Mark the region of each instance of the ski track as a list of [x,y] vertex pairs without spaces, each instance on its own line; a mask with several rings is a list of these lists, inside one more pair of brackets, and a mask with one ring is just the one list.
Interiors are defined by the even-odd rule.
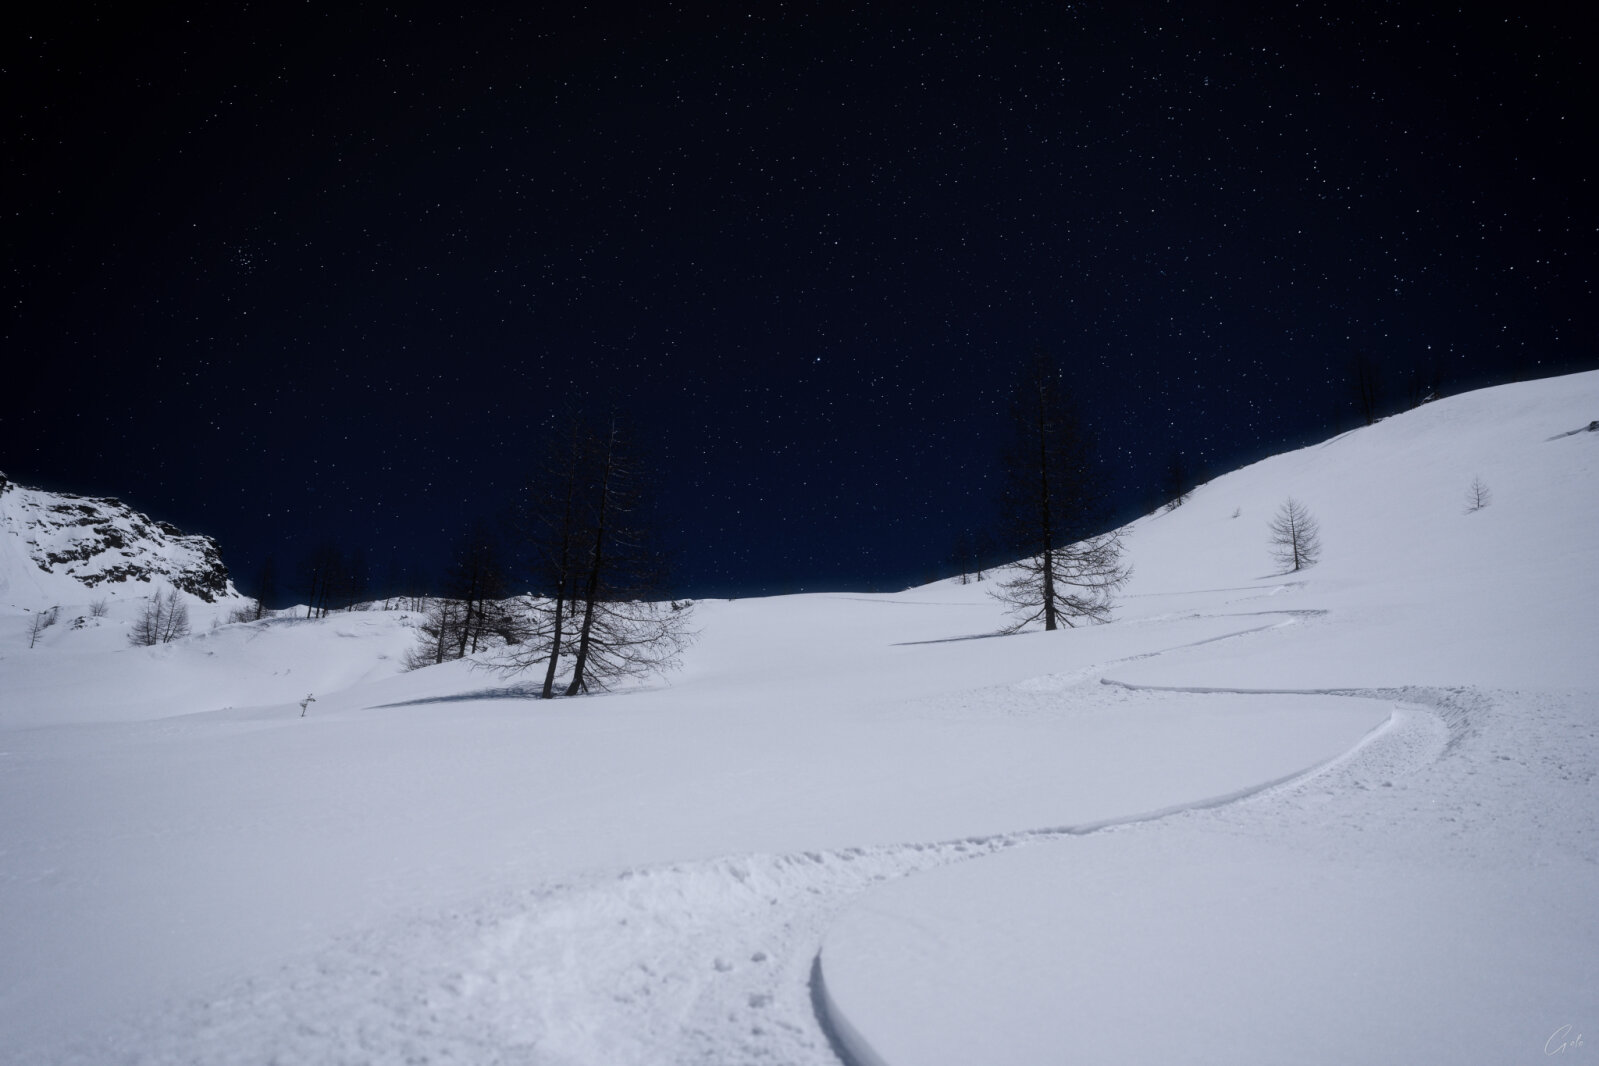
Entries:
[[[240,981],[210,1000],[182,1003],[131,1021],[97,1040],[51,1051],[61,1063],[197,1064],[370,1063],[568,1064],[757,1063],[836,1066],[848,1057],[832,1040],[816,952],[833,915],[873,885],[1017,846],[1060,846],[1083,833],[1177,828],[1277,836],[1317,832],[1319,845],[1359,852],[1381,834],[1385,846],[1404,847],[1406,838],[1457,841],[1463,856],[1480,854],[1485,833],[1520,851],[1538,847],[1540,821],[1562,825],[1561,851],[1599,858],[1594,772],[1595,726],[1583,715],[1579,693],[1490,693],[1469,689],[1317,689],[1313,692],[1392,702],[1392,716],[1344,755],[1289,779],[1199,804],[1091,825],[1034,829],[964,840],[692,861],[540,886],[374,929],[272,972]],[[1102,684],[1148,694],[1260,690],[1166,689],[1104,679],[1107,664],[1046,679],[1014,696],[1056,699],[1078,687]],[[1549,795],[1526,787],[1529,777],[1550,782],[1585,814],[1573,841],[1571,814],[1548,810]],[[1454,800],[1448,781],[1462,772],[1475,778],[1469,799]],[[1283,611],[1287,621],[1231,634],[1235,640],[1314,616]]]

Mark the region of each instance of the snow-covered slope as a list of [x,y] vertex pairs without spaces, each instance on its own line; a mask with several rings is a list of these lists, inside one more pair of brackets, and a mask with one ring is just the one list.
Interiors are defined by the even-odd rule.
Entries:
[[[524,699],[526,681],[459,663],[399,674],[412,618],[384,612],[228,626],[159,649],[0,637],[0,1062],[458,1061],[540,1063],[837,1062],[837,1038],[863,1063],[938,1061],[1535,1061],[1554,1031],[1598,1003],[1599,793],[1599,682],[1592,605],[1599,590],[1598,373],[1462,395],[1216,479],[1178,510],[1136,522],[1126,537],[1135,576],[1110,626],[992,638],[1003,617],[983,585],[942,582],[890,596],[813,595],[699,604],[699,639],[672,678],[621,694],[546,703]],[[1324,561],[1299,575],[1273,572],[1265,525],[1289,494],[1321,521]],[[1258,1045],[1227,1036],[1266,1011],[1275,1019]],[[1489,507],[1464,513],[1473,476],[1493,490]],[[1450,1030],[1442,1057],[1417,1041]]]
[[[1599,373],[1465,394],[1233,473],[1199,489],[1182,508],[1133,523],[1126,544],[1137,569],[1122,616],[1144,624],[1166,611],[1295,618],[1299,624],[1105,666],[1102,679],[1123,690],[1228,700],[1241,691],[1326,692],[1396,700],[1396,718],[1338,765],[1234,805],[1195,811],[1129,832],[1040,840],[1006,855],[905,880],[858,897],[828,932],[819,967],[833,1024],[860,1064],[1119,1062],[1531,1062],[1567,1052],[1599,1023],[1599,585]],[[1303,501],[1321,522],[1324,561],[1298,574],[1272,575],[1265,548],[1267,521],[1288,495]],[[1473,479],[1491,490],[1487,507],[1470,506]]]
[[173,587],[206,604],[234,596],[217,544],[207,536],[183,533],[169,523],[154,520],[113,499],[49,492],[20,486],[0,472],[0,608],[36,610],[56,605],[88,603],[93,598],[147,595],[154,583]]

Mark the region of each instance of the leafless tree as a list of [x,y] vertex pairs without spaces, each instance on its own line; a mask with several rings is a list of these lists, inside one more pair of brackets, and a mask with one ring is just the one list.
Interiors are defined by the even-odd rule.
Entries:
[[228,624],[241,623],[246,623],[258,620],[271,612],[265,612],[259,600],[247,598],[244,602],[235,606],[229,611],[227,619]]
[[1013,567],[1013,575],[999,582],[993,595],[1007,606],[1014,620],[1006,631],[1011,633],[1039,620],[1048,629],[1109,620],[1114,592],[1126,582],[1131,571],[1121,563],[1121,544],[1117,533],[1096,532],[1096,524],[1104,520],[1102,482],[1093,458],[1092,441],[1055,368],[1041,354],[1031,361],[1014,395],[1011,410],[1012,440],[1005,454],[1002,496],[1002,531],[1011,549],[1026,553]]
[[110,606],[107,599],[102,597],[91,602],[90,607],[90,616],[96,618],[104,617],[107,613]]
[[30,641],[29,645],[30,649],[34,647],[39,636],[46,629],[55,624],[58,617],[58,607],[53,607],[34,612],[30,621],[29,631]]
[[1352,365],[1352,382],[1357,405],[1365,424],[1369,426],[1375,423],[1380,398],[1379,389],[1379,374],[1377,365],[1367,352],[1361,351],[1355,355]]
[[418,641],[416,646],[406,652],[403,663],[406,669],[411,670],[438,664],[458,658],[459,641],[465,610],[461,601],[442,597],[431,600],[424,613],[418,629]]
[[268,601],[276,598],[275,563],[273,556],[268,553],[263,562],[259,573],[257,597],[254,601],[254,616],[252,620],[259,620],[273,615],[273,610],[267,606]]
[[647,532],[641,523],[645,486],[641,466],[625,439],[617,416],[612,414],[601,433],[592,438],[594,481],[589,495],[587,549],[578,595],[581,611],[572,679],[566,691],[569,696],[594,688],[603,689],[620,678],[644,676],[675,667],[692,636],[688,626],[692,610],[675,610],[661,603],[665,584],[664,560],[647,546]]
[[307,618],[322,618],[338,606],[342,590],[345,561],[342,552],[330,541],[324,541],[305,558],[302,569],[307,591]]
[[957,533],[951,552],[950,561],[956,571],[957,582],[962,585],[969,584],[973,579],[973,574],[977,567],[972,535],[967,531],[963,530]]
[[1275,561],[1287,572],[1296,572],[1317,563],[1320,555],[1319,525],[1305,506],[1292,498],[1288,498],[1270,524],[1272,550]]
[[191,633],[188,609],[176,589],[170,589],[164,594],[158,591],[150,596],[135,619],[129,638],[134,646],[153,646],[174,641]]
[[1475,477],[1468,488],[1466,513],[1472,513],[1481,510],[1491,503],[1492,495],[1490,489],[1480,477]]
[[365,550],[359,547],[344,556],[338,589],[343,608],[347,611],[366,610],[370,605],[367,599],[370,586],[370,576]]
[[568,409],[550,436],[540,469],[528,482],[514,521],[526,550],[531,590],[523,604],[529,632],[524,643],[503,653],[501,667],[508,674],[543,665],[544,675],[540,698],[553,699],[561,659],[572,655],[582,563],[589,553],[588,542],[592,534],[586,518],[593,451],[592,432],[575,409]]
[[507,597],[504,573],[495,539],[485,523],[474,524],[457,545],[455,557],[446,574],[445,597],[456,601],[462,606],[456,658],[477,653],[492,634],[510,643],[515,643],[518,624],[503,604]]
[[1192,477],[1186,457],[1181,450],[1174,450],[1169,461],[1163,483],[1165,503],[1164,508],[1169,512],[1181,506],[1188,498],[1192,490]]
[[1406,400],[1408,408],[1413,409],[1435,400],[1441,390],[1442,370],[1437,358],[1429,358],[1425,365],[1419,365],[1411,369],[1406,388]]
[[690,640],[691,603],[665,604],[665,562],[648,545],[643,471],[628,446],[618,418],[611,416],[597,432],[571,413],[552,439],[544,469],[530,488],[521,524],[532,552],[534,592],[524,601],[529,617],[528,640],[504,653],[500,665],[507,673],[543,666],[542,698],[553,697],[562,660],[570,659],[572,672],[565,695],[605,688],[621,678],[644,676],[673,667]]

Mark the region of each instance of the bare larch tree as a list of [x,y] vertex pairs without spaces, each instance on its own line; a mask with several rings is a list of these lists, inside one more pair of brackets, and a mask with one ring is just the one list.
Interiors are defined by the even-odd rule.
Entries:
[[569,410],[549,438],[541,466],[525,488],[513,522],[524,547],[530,591],[524,599],[527,637],[518,647],[506,649],[499,663],[506,674],[516,673],[539,666],[545,667],[539,698],[553,699],[561,660],[573,654],[577,594],[583,559],[588,557],[586,509],[593,446],[590,431],[575,410]]
[[1355,355],[1351,365],[1353,391],[1357,406],[1365,425],[1372,425],[1376,420],[1380,400],[1379,371],[1377,365],[1368,352],[1361,350]]
[[1164,509],[1169,512],[1182,505],[1188,498],[1192,490],[1192,479],[1186,457],[1180,449],[1173,449],[1163,481]]
[[1319,525],[1305,506],[1293,498],[1288,498],[1270,523],[1271,541],[1274,560],[1287,572],[1296,572],[1317,562],[1320,555]]
[[1000,531],[1009,549],[1025,553],[992,594],[1008,606],[1014,621],[1005,631],[1014,632],[1041,619],[1046,630],[1109,619],[1114,592],[1126,582],[1131,571],[1121,563],[1121,542],[1116,532],[1095,532],[1095,524],[1104,520],[1104,499],[1090,436],[1055,367],[1042,355],[1033,358],[1016,390],[1011,407],[1012,440],[1005,453]]
[[665,604],[665,564],[649,546],[644,513],[644,476],[614,415],[597,432],[572,413],[553,437],[541,475],[527,491],[527,506],[519,522],[528,540],[534,590],[527,600],[529,638],[501,658],[506,673],[544,666],[541,698],[552,698],[563,660],[572,664],[565,695],[605,688],[620,678],[642,676],[674,666],[691,637],[688,627],[691,612],[685,606]]
[[1485,482],[1479,477],[1475,477],[1468,488],[1466,499],[1467,500],[1466,513],[1473,513],[1487,507],[1491,501],[1491,491]]
[[594,482],[590,495],[589,522],[580,593],[581,614],[572,679],[565,694],[572,696],[593,687],[602,689],[618,678],[643,676],[676,666],[691,637],[688,627],[691,610],[664,605],[665,562],[648,546],[647,533],[641,523],[644,488],[642,472],[623,435],[617,416],[611,415],[602,433],[593,438]]

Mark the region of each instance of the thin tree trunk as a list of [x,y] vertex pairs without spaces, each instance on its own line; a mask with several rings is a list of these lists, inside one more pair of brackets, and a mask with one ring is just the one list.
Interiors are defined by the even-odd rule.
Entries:
[[559,559],[556,575],[556,594],[552,640],[541,698],[551,699],[565,632],[564,626],[571,586],[571,555],[574,526],[574,513],[580,464],[578,425],[574,419],[571,429],[572,433],[567,472],[567,493],[563,508]]
[[1045,402],[1044,396],[1041,390],[1038,399],[1037,425],[1039,446],[1040,496],[1039,502],[1042,524],[1043,595],[1044,601],[1045,631],[1052,631],[1057,628],[1053,562],[1052,504],[1048,474],[1048,462]]
[[[553,699],[553,688],[563,636],[563,623],[565,608],[566,581],[563,577],[559,585],[555,605],[555,617],[552,644],[542,691],[541,699]],[[563,543],[563,570],[565,563],[565,547]]]
[[571,696],[578,694],[583,688],[595,607],[604,558],[604,548],[607,514],[616,443],[616,427],[613,421],[608,442],[603,473],[599,490],[599,507],[595,522],[594,543],[584,593],[584,618],[580,629],[578,648],[573,678],[565,695]]

